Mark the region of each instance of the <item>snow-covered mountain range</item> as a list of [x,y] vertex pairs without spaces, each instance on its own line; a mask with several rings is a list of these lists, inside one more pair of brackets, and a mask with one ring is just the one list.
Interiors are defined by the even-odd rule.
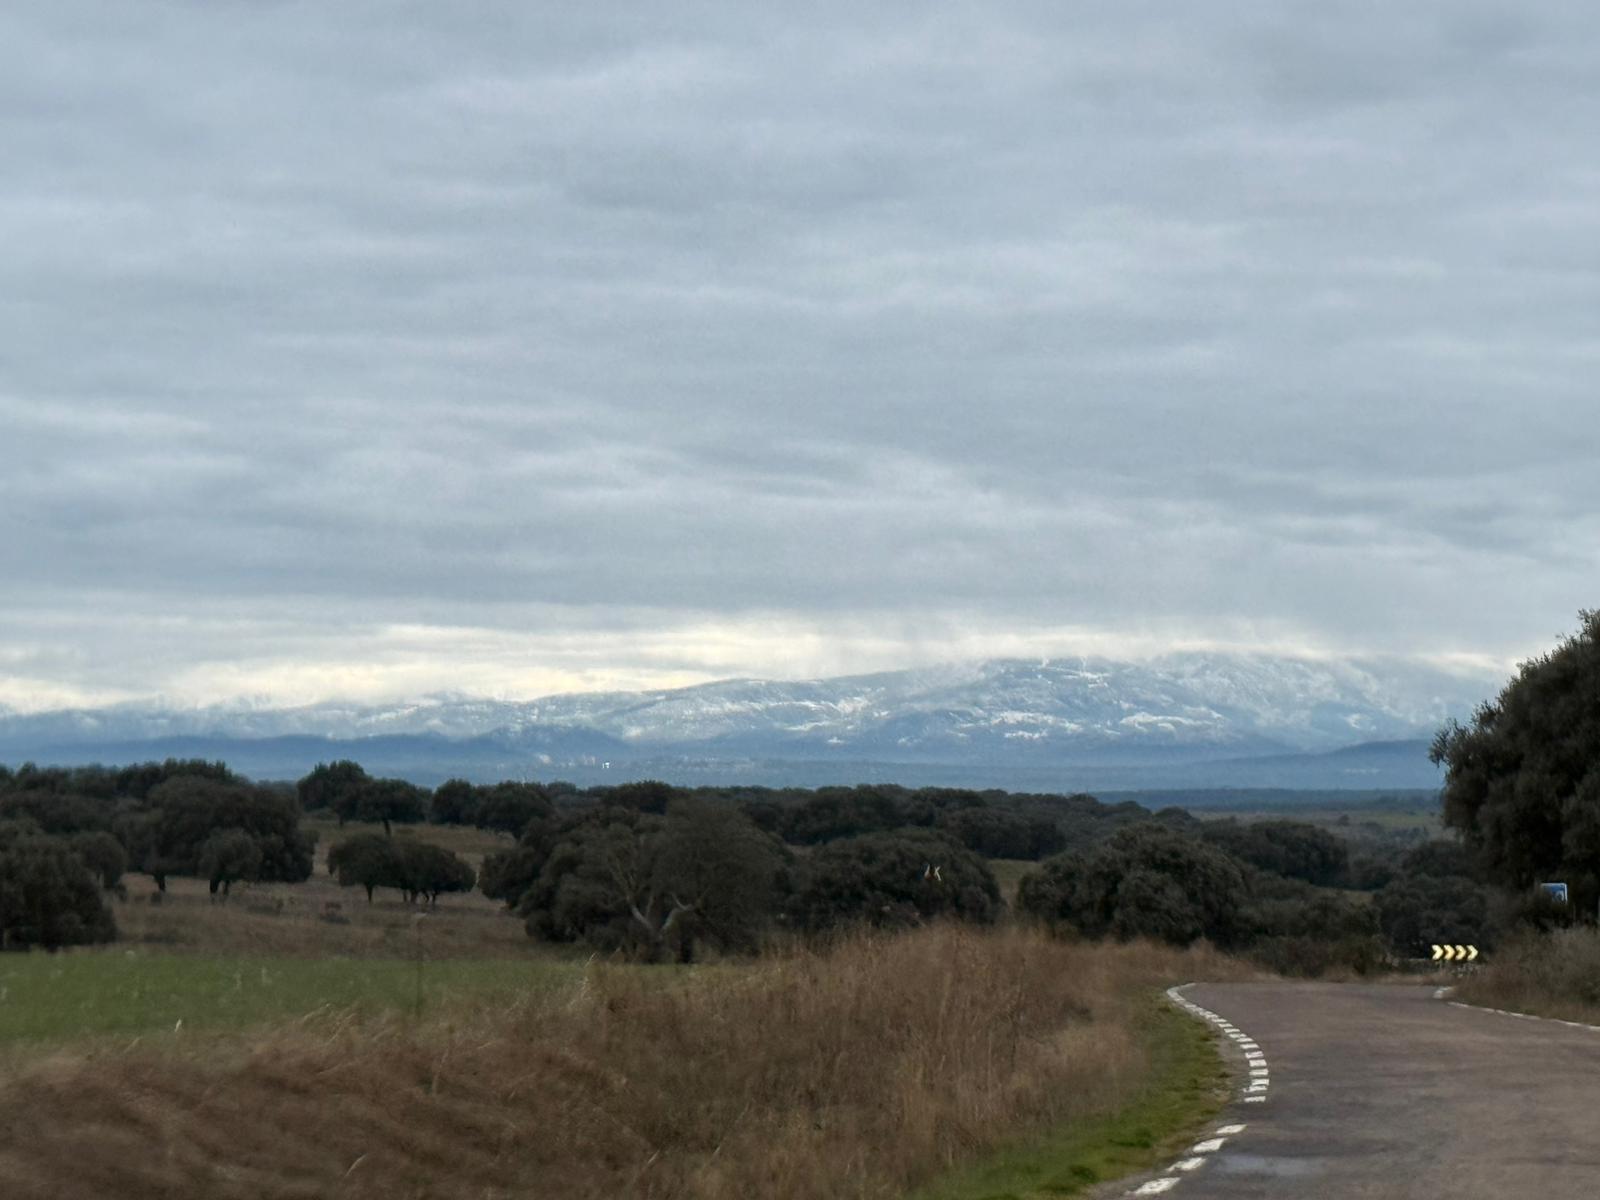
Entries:
[[387,707],[328,703],[296,708],[118,706],[104,709],[0,715],[0,760],[115,761],[164,753],[209,753],[214,757],[262,759],[271,744],[283,749],[281,773],[296,773],[305,758],[401,756],[415,775],[521,773],[572,774],[591,768],[671,774],[671,764],[822,763],[940,766],[985,770],[1063,766],[1135,767],[1326,754],[1362,744],[1421,741],[1450,716],[1464,718],[1501,685],[1495,678],[1459,675],[1411,660],[1337,660],[1236,653],[1181,653],[1137,663],[1104,659],[1001,660],[808,681],[731,680],[672,690],[564,695],[517,702],[441,696]]

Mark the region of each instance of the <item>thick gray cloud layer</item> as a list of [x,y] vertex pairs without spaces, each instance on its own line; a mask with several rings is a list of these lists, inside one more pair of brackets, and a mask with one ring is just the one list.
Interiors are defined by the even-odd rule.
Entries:
[[1114,5],[840,6],[55,3],[0,11],[0,438],[0,703],[36,705],[87,696],[382,693],[457,685],[510,692],[759,672],[796,673],[1001,650],[1159,646],[1173,638],[1374,651],[1518,655],[1540,650],[1595,598],[1600,564],[1600,432],[1592,391],[1600,358],[1600,15],[1589,5]]

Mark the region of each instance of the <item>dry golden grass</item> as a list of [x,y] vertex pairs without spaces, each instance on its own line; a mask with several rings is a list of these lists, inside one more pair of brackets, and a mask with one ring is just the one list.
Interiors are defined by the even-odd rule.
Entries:
[[1537,1014],[1588,1023],[1600,1023],[1600,932],[1591,927],[1578,927],[1541,934],[1529,933],[1496,950],[1490,962],[1466,977],[1458,987],[1457,998],[1471,1004]]
[[852,937],[826,953],[789,952],[752,966],[667,974],[594,965],[576,990],[527,998],[509,1010],[464,1010],[427,1022],[323,1016],[277,1030],[22,1060],[0,1087],[0,1174],[7,1197],[238,1198],[620,1197],[795,1200],[889,1197],[1009,1138],[1116,1110],[1137,1092],[1149,1068],[1135,1026],[1147,990],[1172,980],[1236,975],[1237,966],[1203,952],[1181,953],[1148,946],[1068,945],[1016,927],[985,932],[938,926],[897,937]]

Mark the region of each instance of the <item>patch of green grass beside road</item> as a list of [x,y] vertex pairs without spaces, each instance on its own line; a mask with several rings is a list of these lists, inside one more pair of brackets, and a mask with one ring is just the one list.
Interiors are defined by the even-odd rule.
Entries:
[[1132,1104],[1110,1116],[1071,1125],[1053,1134],[1006,1148],[979,1163],[914,1193],[909,1200],[1031,1200],[1075,1195],[1096,1184],[1145,1170],[1176,1156],[1191,1137],[1227,1101],[1228,1073],[1205,1026],[1161,1001],[1153,1001],[1141,1025],[1148,1038],[1151,1058],[1150,1080]]
[[[77,953],[0,955],[0,1045],[112,1034],[171,1033],[181,1020],[184,1028],[230,1029],[304,1015],[324,1007],[370,1011],[407,1011],[417,1006],[418,963],[401,959],[310,959],[245,956],[203,956],[113,951]],[[506,997],[577,981],[583,969],[578,962],[454,959],[422,962],[420,996],[424,1013],[445,1002]]]

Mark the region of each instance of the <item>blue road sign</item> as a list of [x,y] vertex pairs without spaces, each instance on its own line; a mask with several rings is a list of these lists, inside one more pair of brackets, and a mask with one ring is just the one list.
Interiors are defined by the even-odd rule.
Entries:
[[1558,903],[1565,904],[1569,902],[1568,893],[1568,885],[1564,882],[1540,883],[1539,888],[1544,896]]

